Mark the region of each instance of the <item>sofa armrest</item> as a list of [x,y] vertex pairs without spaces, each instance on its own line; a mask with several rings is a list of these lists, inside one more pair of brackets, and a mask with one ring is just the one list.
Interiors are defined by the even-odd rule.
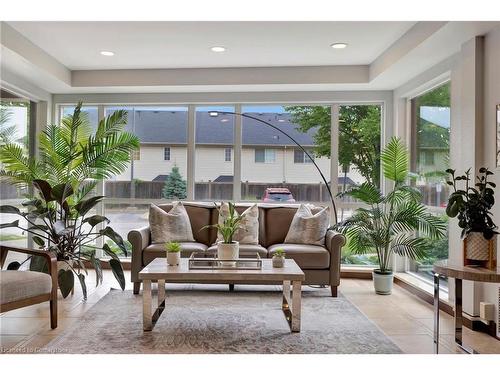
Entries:
[[132,244],[131,265],[131,278],[132,282],[139,282],[138,273],[142,270],[143,266],[142,257],[142,253],[145,248],[150,245],[151,237],[149,225],[135,230],[131,230],[128,234],[128,241]]
[[326,236],[325,242],[326,246],[330,253],[330,285],[334,286],[338,286],[340,283],[340,273],[341,255],[341,251],[346,242],[346,239],[344,235],[339,233],[332,230],[328,230]]

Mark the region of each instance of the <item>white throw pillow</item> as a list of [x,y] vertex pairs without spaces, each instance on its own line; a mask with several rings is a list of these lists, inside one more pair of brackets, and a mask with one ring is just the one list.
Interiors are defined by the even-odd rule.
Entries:
[[328,229],[330,220],[330,211],[329,207],[325,207],[315,214],[314,214],[308,205],[301,204],[295,214],[284,242],[287,243],[316,245],[324,245],[326,233]]
[[[233,241],[237,241],[241,244],[252,244],[256,245],[259,244],[259,220],[258,222],[259,213],[257,203],[248,208],[240,215],[244,216],[240,222],[240,228],[238,229],[233,237]],[[218,224],[222,224],[225,219],[229,216],[229,207],[228,203],[223,203],[219,210]],[[218,233],[217,241],[222,241],[223,239],[222,235]],[[236,212],[234,213],[238,216],[241,216]]]
[[189,217],[185,208],[181,202],[174,202],[172,208],[168,213],[154,204],[151,204],[149,212],[149,222],[150,226],[152,243],[181,242],[194,242],[193,234]]

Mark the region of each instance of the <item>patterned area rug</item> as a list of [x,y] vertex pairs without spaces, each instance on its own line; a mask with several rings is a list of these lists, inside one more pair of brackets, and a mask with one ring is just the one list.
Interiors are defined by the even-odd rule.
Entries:
[[281,292],[249,289],[229,293],[226,288],[217,290],[184,290],[169,291],[167,286],[167,306],[152,332],[142,332],[142,297],[131,292],[112,290],[87,312],[80,322],[75,324],[45,347],[46,351],[55,353],[239,353],[401,353],[400,349],[344,297],[331,298],[327,290],[304,288],[302,303],[302,325],[300,333],[290,333],[287,323],[281,310]]

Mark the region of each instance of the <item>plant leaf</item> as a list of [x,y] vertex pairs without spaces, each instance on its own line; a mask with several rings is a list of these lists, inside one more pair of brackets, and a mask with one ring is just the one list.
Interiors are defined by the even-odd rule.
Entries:
[[87,300],[87,290],[85,280],[85,275],[80,273],[76,275],[77,276],[79,280],[81,287],[83,295],[83,299],[86,300]]
[[123,269],[120,261],[116,259],[110,259],[109,263],[112,270],[113,274],[118,282],[119,282],[121,289],[124,290],[125,288],[125,281]]
[[0,206],[0,213],[13,214],[15,214],[20,215],[21,213],[19,209],[17,207],[8,205],[4,205]]
[[19,220],[15,220],[15,221],[8,223],[4,223],[0,224],[0,229],[3,228],[14,227],[18,227],[19,225]]
[[58,273],[58,284],[62,294],[63,298],[66,298],[74,287],[74,275],[72,271],[71,270],[67,270],[61,269]]

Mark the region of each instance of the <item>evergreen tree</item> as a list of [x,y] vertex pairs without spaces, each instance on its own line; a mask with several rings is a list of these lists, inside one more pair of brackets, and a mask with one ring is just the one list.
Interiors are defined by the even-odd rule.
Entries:
[[182,175],[180,174],[178,166],[174,166],[171,171],[170,175],[168,177],[162,192],[163,197],[166,199],[185,199],[187,196],[187,192],[186,181],[182,179]]

